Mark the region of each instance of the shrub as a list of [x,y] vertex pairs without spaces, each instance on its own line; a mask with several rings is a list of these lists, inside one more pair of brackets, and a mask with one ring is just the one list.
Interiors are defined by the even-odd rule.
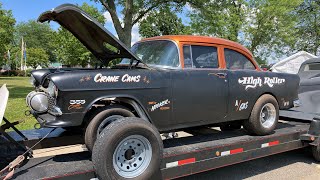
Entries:
[[9,70],[2,72],[0,75],[3,76],[24,76],[25,74],[25,72],[21,70]]
[[27,76],[31,76],[31,71],[34,69],[28,69],[26,70]]

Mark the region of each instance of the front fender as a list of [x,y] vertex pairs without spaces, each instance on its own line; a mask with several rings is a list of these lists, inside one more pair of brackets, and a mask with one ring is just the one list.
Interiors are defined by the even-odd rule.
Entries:
[[146,109],[142,104],[142,102],[138,100],[138,98],[128,95],[120,94],[116,94],[118,95],[110,95],[97,98],[90,103],[84,110],[86,113],[89,112],[92,107],[99,102],[108,101],[119,101],[129,105],[132,106],[139,116],[143,119],[148,121],[152,123],[152,121]]

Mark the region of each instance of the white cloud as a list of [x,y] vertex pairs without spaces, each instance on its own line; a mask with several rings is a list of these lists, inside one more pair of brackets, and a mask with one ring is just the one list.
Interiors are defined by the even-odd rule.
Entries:
[[112,23],[112,19],[110,13],[107,11],[103,13],[103,15],[106,20],[106,24]]
[[107,11],[103,13],[103,15],[105,18],[105,23],[106,21],[105,26],[105,28],[111,32],[114,36],[118,38],[118,36],[114,27],[114,26],[110,13]]
[[195,10],[194,7],[193,9],[189,3],[186,3],[185,7],[188,11],[192,11]]
[[[106,20],[106,24],[108,24],[112,23],[113,24],[112,18],[109,12],[107,11],[103,13],[103,17],[104,16]],[[123,26],[123,17],[125,17],[121,14],[118,14],[118,17],[122,26]]]
[[142,39],[141,38],[141,37],[139,33],[139,28],[138,24],[135,24],[132,29],[132,34],[131,32],[132,36],[132,42],[131,40],[132,44],[131,42],[132,45],[136,42]]

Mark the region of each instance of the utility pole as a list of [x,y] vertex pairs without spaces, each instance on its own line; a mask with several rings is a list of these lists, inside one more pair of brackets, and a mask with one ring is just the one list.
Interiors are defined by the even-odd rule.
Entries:
[[24,53],[25,63],[25,67],[24,65],[25,69],[25,76],[27,76],[26,69],[27,71],[27,67],[26,63],[27,59],[26,48],[26,43],[25,41],[24,48]]
[[10,50],[7,51],[8,63],[8,67],[10,71],[11,69],[11,64],[10,59],[11,57]]
[[23,66],[24,52],[24,41],[22,36],[21,49],[21,65],[20,70],[23,70]]

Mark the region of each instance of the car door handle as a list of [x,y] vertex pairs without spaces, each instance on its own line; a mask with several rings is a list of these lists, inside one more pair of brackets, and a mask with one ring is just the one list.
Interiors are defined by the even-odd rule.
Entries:
[[217,73],[217,77],[218,76],[221,78],[225,78],[227,75],[227,73]]
[[209,73],[209,75],[214,75],[220,78],[226,78],[227,74],[228,73]]

